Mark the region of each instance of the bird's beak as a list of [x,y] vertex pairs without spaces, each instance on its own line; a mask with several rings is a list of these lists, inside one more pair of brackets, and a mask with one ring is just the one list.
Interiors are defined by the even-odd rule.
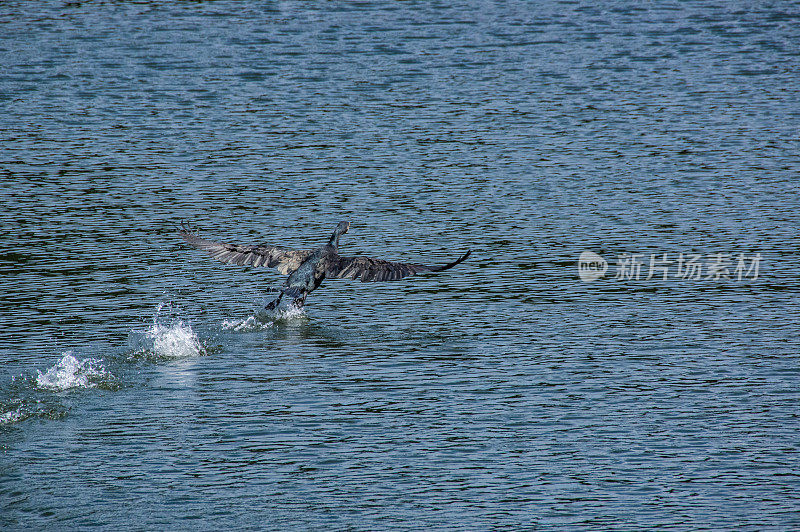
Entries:
[[351,224],[352,223],[348,221],[346,226],[345,228],[345,232],[348,232]]

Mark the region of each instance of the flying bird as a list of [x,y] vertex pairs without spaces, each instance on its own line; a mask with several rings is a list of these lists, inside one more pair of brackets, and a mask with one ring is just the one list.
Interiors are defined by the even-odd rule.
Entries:
[[286,249],[269,245],[245,245],[213,241],[202,238],[186,224],[182,225],[180,233],[184,240],[193,246],[209,253],[213,258],[229,264],[258,267],[274,267],[281,273],[289,276],[278,297],[266,306],[267,310],[276,309],[284,297],[290,298],[292,305],[302,307],[308,294],[320,286],[326,278],[359,279],[363,282],[374,281],[392,281],[423,272],[436,272],[446,270],[466,260],[470,255],[471,249],[454,261],[443,265],[428,265],[412,263],[393,262],[361,256],[351,257],[339,255],[339,237],[349,231],[350,222],[342,221],[336,227],[327,244],[311,250]]

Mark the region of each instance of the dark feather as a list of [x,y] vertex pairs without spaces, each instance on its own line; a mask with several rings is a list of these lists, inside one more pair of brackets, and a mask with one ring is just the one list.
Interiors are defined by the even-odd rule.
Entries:
[[463,255],[451,263],[440,265],[428,265],[393,262],[365,257],[343,257],[336,254],[325,258],[325,266],[326,276],[330,278],[360,279],[362,282],[398,280],[411,275],[424,272],[436,272],[446,270],[462,262],[467,259],[472,251],[468,251]]
[[246,245],[218,242],[204,239],[195,234],[193,230],[184,224],[180,233],[187,242],[197,248],[208,252],[212,257],[223,262],[242,266],[267,267],[276,267],[280,273],[286,275],[297,269],[312,253],[305,250],[287,250],[275,246],[263,245]]

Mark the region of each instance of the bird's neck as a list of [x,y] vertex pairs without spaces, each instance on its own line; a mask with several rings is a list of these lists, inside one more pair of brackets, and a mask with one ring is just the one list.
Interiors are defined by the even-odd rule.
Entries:
[[329,241],[329,245],[333,246],[336,249],[338,249],[339,239],[340,236],[339,231],[334,231]]

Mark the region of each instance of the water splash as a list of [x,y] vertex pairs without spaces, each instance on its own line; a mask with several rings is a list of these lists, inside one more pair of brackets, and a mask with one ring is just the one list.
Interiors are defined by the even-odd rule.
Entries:
[[104,366],[102,360],[94,358],[87,358],[80,360],[67,351],[58,362],[44,373],[37,369],[36,385],[40,388],[55,391],[62,391],[74,388],[94,388],[102,381],[113,377]]
[[26,374],[12,375],[9,382],[0,383],[0,430],[14,425],[30,418],[59,419],[64,417],[68,410],[58,392],[79,388],[94,388],[113,389],[119,386],[116,378],[105,366],[103,360],[92,358],[78,359],[70,352],[64,352],[57,363],[44,372],[37,370],[35,374]]
[[192,330],[191,326],[179,319],[173,321],[167,325],[163,325],[155,322],[148,331],[146,336],[153,341],[152,351],[155,356],[165,358],[175,358],[190,357],[204,355],[206,352],[205,348],[199,339],[196,333]]
[[160,303],[154,315],[152,324],[145,334],[148,341],[144,351],[149,351],[158,358],[181,358],[205,355],[207,352],[206,348],[190,325],[177,316],[173,315],[166,318],[161,318],[162,310],[167,309],[169,314],[175,314],[175,311],[170,303]]
[[222,323],[222,329],[240,332],[259,331],[268,329],[274,326],[278,322],[288,322],[303,321],[307,320],[307,315],[302,307],[298,307],[293,305],[289,305],[273,312],[262,310],[257,312],[243,319],[225,319]]
[[275,314],[274,319],[277,320],[290,321],[307,319],[307,315],[305,311],[304,307],[300,307],[293,305],[288,305],[287,307],[278,309]]
[[[63,418],[67,413],[68,408],[51,394],[51,398],[43,397],[36,399],[29,394],[25,399],[17,399],[5,404],[0,403],[0,428],[8,427],[33,417],[56,420]],[[40,395],[45,391],[39,391]]]
[[273,326],[273,321],[265,321],[263,316],[259,315],[252,315],[242,319],[224,319],[221,326],[223,330],[231,330],[239,332],[246,331],[258,331],[267,329]]
[[23,410],[23,406],[21,405],[15,409],[0,414],[0,425],[14,423],[22,420],[26,417],[26,413]]
[[284,300],[276,310],[268,310],[262,306],[256,310],[248,317],[239,319],[233,318],[223,320],[221,326],[223,330],[230,330],[238,332],[243,332],[261,331],[274,327],[276,323],[285,322],[291,322],[300,320],[305,321],[308,317],[303,307],[298,307],[292,301]]

